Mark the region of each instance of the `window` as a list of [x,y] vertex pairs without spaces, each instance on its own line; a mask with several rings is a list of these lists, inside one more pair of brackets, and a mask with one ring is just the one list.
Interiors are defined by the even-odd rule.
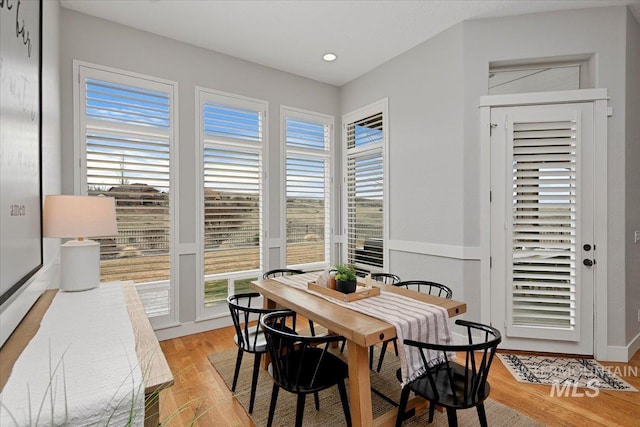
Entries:
[[346,208],[347,262],[354,264],[359,271],[381,271],[384,266],[384,236],[385,196],[384,149],[386,145],[386,99],[357,112],[351,113],[344,117],[346,150]]
[[171,283],[173,259],[173,216],[174,205],[172,154],[175,138],[174,98],[176,90],[175,84],[153,78],[76,62],[75,66],[79,77],[77,89],[78,98],[77,118],[79,133],[81,187],[77,191],[83,194],[115,197],[118,228],[118,236],[99,239],[101,246],[101,281],[129,280],[136,283],[148,316],[154,318],[154,326],[173,322],[177,319]]
[[490,65],[488,88],[488,95],[501,94],[524,93],[548,91],[574,90],[589,86],[588,80],[589,60],[538,64],[501,65],[494,64]]
[[330,261],[330,220],[331,196],[330,185],[331,171],[330,167],[331,143],[333,128],[333,117],[282,107],[281,116],[283,121],[285,154],[285,218],[286,242],[285,246],[287,266],[308,269],[326,268]]
[[198,88],[200,153],[202,166],[201,189],[202,212],[201,221],[201,259],[204,278],[200,294],[199,319],[227,313],[226,300],[228,295],[249,290],[250,282],[258,277],[262,265],[263,251],[263,195],[263,157],[265,128],[266,102]]

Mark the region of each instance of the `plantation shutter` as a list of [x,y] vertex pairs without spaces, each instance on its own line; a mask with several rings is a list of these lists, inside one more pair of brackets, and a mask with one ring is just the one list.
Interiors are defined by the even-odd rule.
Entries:
[[347,254],[348,262],[356,265],[357,269],[363,271],[369,271],[373,267],[378,270],[383,267],[383,203],[384,189],[383,146],[384,134],[382,113],[378,113],[360,120],[347,124],[347,241],[348,245]]
[[[312,264],[318,264],[313,267],[327,266],[329,262],[330,240],[330,174],[329,165],[331,128],[330,124],[312,120],[287,116],[285,120],[286,144],[286,260],[287,266],[308,267]],[[284,114],[295,114],[286,110]]]
[[508,132],[511,137],[513,169],[512,176],[513,193],[511,223],[512,256],[510,312],[513,326],[549,327],[572,330],[576,325],[576,229],[577,225],[576,192],[577,169],[576,120],[549,122],[514,122]]
[[[263,112],[253,108],[208,101],[202,103],[202,143],[204,207],[203,221],[204,243],[205,307],[211,307],[225,302],[230,291],[228,278],[234,274],[236,278],[249,273],[254,280],[261,266],[262,218],[262,166]],[[235,281],[235,292],[248,291],[250,279],[242,283]]]
[[80,66],[81,84],[81,130],[84,141],[86,189],[88,195],[103,195],[115,198],[118,229],[118,236],[97,239],[101,244],[101,281],[123,280],[136,282],[147,313],[150,317],[168,315],[171,311],[171,247],[172,243],[171,198],[171,143],[173,136],[173,85]]

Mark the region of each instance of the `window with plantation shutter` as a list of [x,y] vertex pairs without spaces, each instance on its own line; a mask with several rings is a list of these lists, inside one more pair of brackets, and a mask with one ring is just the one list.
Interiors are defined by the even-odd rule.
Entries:
[[285,130],[285,186],[286,203],[285,212],[286,248],[286,266],[308,269],[328,267],[330,258],[330,171],[330,161],[333,118],[283,107],[281,116],[284,121],[283,126]]
[[381,271],[384,266],[384,165],[383,150],[385,142],[385,105],[374,106],[372,114],[370,108],[363,114],[348,115],[345,121],[346,163],[346,209],[347,262],[354,264],[359,271]]
[[573,328],[576,322],[576,121],[530,123],[520,122],[513,124],[513,187],[512,240],[513,258],[511,275],[513,285],[511,320],[514,325],[551,326],[562,328]]
[[173,290],[171,286],[173,233],[172,227],[173,196],[172,191],[172,147],[174,140],[174,84],[147,77],[85,65],[78,65],[79,85],[79,118],[82,152],[83,192],[89,195],[103,195],[115,198],[118,229],[118,236],[97,239],[101,244],[101,281],[135,281],[149,317],[157,317],[156,325],[173,320],[175,313],[172,302]]
[[226,312],[226,297],[231,294],[250,290],[250,282],[256,279],[262,264],[263,219],[262,210],[264,130],[264,119],[266,112],[266,102],[199,88],[199,126],[202,172],[202,186],[201,259],[204,278],[200,298],[199,317],[203,318],[221,312]]

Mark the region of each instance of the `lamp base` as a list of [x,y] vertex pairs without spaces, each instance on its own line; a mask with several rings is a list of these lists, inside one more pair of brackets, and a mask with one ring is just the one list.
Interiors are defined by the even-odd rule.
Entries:
[[73,240],[61,245],[61,268],[60,289],[66,291],[82,291],[92,289],[96,287],[100,284],[100,244],[92,240]]

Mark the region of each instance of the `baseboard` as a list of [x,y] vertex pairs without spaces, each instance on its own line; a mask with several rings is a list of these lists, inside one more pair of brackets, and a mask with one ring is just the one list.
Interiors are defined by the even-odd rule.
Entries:
[[[640,350],[640,334],[627,346],[608,346],[608,354],[606,359],[597,359],[598,361],[605,362],[620,362],[627,363],[638,350]],[[467,336],[458,333],[452,332],[452,337],[455,345],[462,345],[467,344]]]
[[628,345],[624,346],[608,346],[607,351],[607,361],[614,362],[622,362],[627,363],[640,348],[640,334],[638,334]]
[[228,315],[208,320],[195,322],[196,321],[182,323],[176,326],[155,330],[156,338],[160,341],[171,339],[203,332],[226,327],[232,325],[232,321],[229,315]]
[[[176,326],[157,330],[155,332],[158,340],[161,341],[217,329],[233,325],[229,316],[223,316],[221,317],[203,321],[182,323]],[[608,346],[608,355],[607,360],[601,360],[599,361],[622,362],[627,363],[640,348],[640,333],[626,346]],[[452,331],[451,336],[455,345],[459,345],[466,344],[468,339],[465,335]]]
[[[230,316],[221,317],[204,321],[192,322],[183,323],[175,326],[157,330],[155,330],[156,337],[160,341],[167,340],[203,332],[221,328],[231,326],[232,322]],[[468,343],[468,337],[465,335],[451,331],[452,338],[455,345],[463,345]]]

